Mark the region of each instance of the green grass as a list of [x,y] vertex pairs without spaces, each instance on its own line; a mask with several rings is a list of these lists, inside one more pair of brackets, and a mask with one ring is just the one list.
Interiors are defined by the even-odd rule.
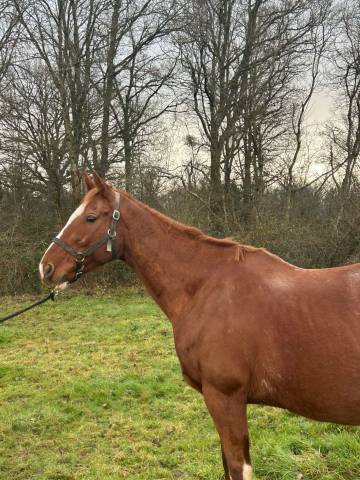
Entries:
[[[0,480],[64,480],[77,479],[92,480],[129,479],[133,480],[192,479],[218,480],[223,478],[217,436],[200,395],[183,384],[173,345],[171,325],[148,297],[141,293],[132,291],[100,297],[80,295],[63,297],[54,304],[47,304],[0,327]],[[257,480],[360,480],[360,429],[312,422],[277,409],[249,407],[253,462]],[[2,313],[15,309],[21,302],[7,298],[0,300]]]

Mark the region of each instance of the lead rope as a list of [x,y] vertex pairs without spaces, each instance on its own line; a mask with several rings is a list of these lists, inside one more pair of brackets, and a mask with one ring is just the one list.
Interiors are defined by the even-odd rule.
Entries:
[[37,306],[42,304],[50,300],[54,301],[56,296],[59,292],[55,289],[53,289],[50,293],[41,299],[26,307],[19,310],[0,319],[0,324],[17,316],[23,313],[36,307]]

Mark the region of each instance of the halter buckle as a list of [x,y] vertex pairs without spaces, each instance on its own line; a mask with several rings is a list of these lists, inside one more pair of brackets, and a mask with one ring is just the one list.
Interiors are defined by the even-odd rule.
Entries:
[[112,217],[115,221],[118,221],[120,218],[120,211],[115,209],[114,209]]

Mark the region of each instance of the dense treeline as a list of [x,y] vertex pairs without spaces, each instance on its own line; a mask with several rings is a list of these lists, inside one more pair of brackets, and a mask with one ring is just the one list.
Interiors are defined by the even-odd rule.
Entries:
[[[360,147],[360,0],[188,0],[0,0],[0,291],[7,294],[38,289],[37,264],[42,252],[82,195],[81,171],[95,169],[117,186],[134,193],[140,199],[174,217],[217,236],[233,236],[241,242],[264,246],[304,268],[332,266],[357,260],[360,249],[358,164]],[[128,273],[118,267],[116,275],[126,281]],[[318,102],[328,96],[326,107]],[[109,280],[110,273],[103,273],[103,281]]]

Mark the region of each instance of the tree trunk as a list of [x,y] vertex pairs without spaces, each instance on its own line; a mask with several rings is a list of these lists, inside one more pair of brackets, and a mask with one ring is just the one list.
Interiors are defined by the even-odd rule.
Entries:
[[115,67],[114,62],[117,49],[117,40],[119,21],[119,14],[121,6],[121,0],[115,0],[112,14],[109,44],[107,55],[107,68],[104,82],[103,101],[102,127],[101,130],[101,149],[100,164],[97,165],[98,172],[101,176],[105,176],[109,166],[109,146],[110,140],[109,136],[110,114],[110,110],[113,90],[115,73]]
[[222,235],[224,232],[223,211],[223,192],[221,180],[221,148],[216,141],[212,141],[213,145],[211,147],[210,181],[210,203],[211,215],[210,222],[211,232],[215,235]]
[[131,192],[132,192],[133,161],[133,150],[130,137],[126,132],[123,137],[124,147],[125,174],[125,187],[126,191]]

